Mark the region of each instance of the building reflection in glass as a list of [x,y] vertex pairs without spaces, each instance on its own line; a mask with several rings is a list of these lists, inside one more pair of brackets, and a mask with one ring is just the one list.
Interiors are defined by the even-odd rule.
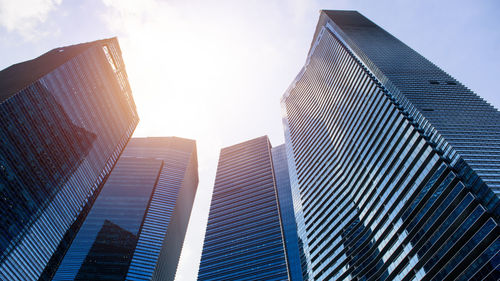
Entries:
[[138,119],[117,40],[113,38],[55,49],[33,60],[14,65],[0,72],[0,182],[0,280],[33,280],[46,278],[69,245],[103,184],[138,123]]

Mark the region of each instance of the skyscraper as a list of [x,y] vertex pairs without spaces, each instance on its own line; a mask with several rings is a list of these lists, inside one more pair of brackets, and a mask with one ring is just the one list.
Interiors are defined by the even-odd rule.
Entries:
[[[202,255],[199,270],[198,280],[288,280],[290,275],[287,265],[287,249],[291,252],[298,252],[298,246],[292,245],[294,237],[284,238],[287,234],[296,236],[296,232],[289,233],[296,224],[289,219],[293,214],[290,194],[283,194],[282,198],[278,198],[279,186],[286,189],[288,174],[285,161],[278,168],[278,176],[273,165],[273,158],[276,154],[272,151],[269,139],[265,136],[221,149]],[[283,209],[291,213],[287,215],[286,223],[282,223]],[[276,152],[277,163],[281,159],[279,154],[282,150]],[[289,240],[288,246],[285,246],[285,240]],[[284,206],[280,208],[282,201]],[[290,261],[296,260],[291,257]]]
[[174,137],[163,138],[132,138],[123,153],[61,263],[52,280],[174,280],[176,270],[198,183],[196,141]]
[[287,260],[291,281],[302,280],[301,259],[301,255],[303,251],[300,245],[297,234],[297,227],[295,219],[293,203],[290,182],[285,144],[282,144],[271,149],[273,167],[280,210],[280,214],[283,230],[287,255]]
[[116,38],[55,49],[33,60],[14,65],[0,72],[0,230],[0,280],[35,280],[39,278],[54,253],[63,251],[71,240],[81,221],[90,208],[104,181],[113,167],[137,124],[138,120],[119,46]]
[[322,11],[305,65],[282,98],[286,141],[299,237],[303,243],[306,260],[305,272],[311,280],[342,280],[351,278],[361,280],[441,280],[483,278],[500,279],[498,267],[500,260],[499,220],[500,164],[500,112],[436,66],[366,18],[354,11]]

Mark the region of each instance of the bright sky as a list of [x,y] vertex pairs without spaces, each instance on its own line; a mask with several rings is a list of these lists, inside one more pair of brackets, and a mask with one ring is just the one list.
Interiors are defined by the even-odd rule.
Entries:
[[53,48],[115,36],[118,37],[141,121],[134,136],[176,136],[196,139],[198,146],[200,182],[176,280],[196,280],[199,262],[215,173],[220,148],[263,135],[269,135],[273,145],[280,145],[283,141],[279,99],[303,65],[321,9],[350,9],[359,11],[429,59],[480,95],[496,107],[500,107],[498,84],[500,57],[500,2],[493,0],[474,1],[432,0],[419,1],[355,0],[326,1],[314,0],[266,0],[224,1],[190,0],[168,1],[146,0],[0,0],[0,70],[15,63],[34,58]]

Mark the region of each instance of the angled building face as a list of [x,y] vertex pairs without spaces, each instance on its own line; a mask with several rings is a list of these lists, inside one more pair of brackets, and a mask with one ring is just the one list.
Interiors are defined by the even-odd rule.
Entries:
[[163,138],[132,138],[123,153],[61,263],[52,280],[174,280],[178,262],[198,183],[196,141],[172,137]]
[[287,263],[289,268],[290,278],[291,281],[302,280],[301,259],[300,259],[303,249],[299,247],[299,242],[297,234],[297,227],[295,219],[288,166],[287,160],[286,147],[284,144],[271,148],[273,167],[280,210],[281,221],[283,229],[285,246],[287,255]]
[[33,60],[14,65],[0,72],[0,170],[0,280],[35,280],[40,278],[46,266],[56,261],[54,253],[64,252],[80,223],[87,213],[104,182],[137,125],[138,120],[118,42],[115,38],[55,49]]
[[[202,254],[199,271],[198,280],[288,280],[289,276],[285,249],[277,187],[273,166],[271,146],[267,137],[262,137],[221,149],[220,155]],[[281,185],[286,187],[286,180],[280,177]],[[285,168],[283,166],[280,173],[282,174]]]
[[286,141],[299,237],[304,244],[305,276],[311,280],[346,280],[351,278],[377,280],[479,279],[499,280],[498,268],[500,244],[498,228],[500,163],[500,112],[433,64],[357,12],[345,11],[322,11],[306,64],[282,99]]

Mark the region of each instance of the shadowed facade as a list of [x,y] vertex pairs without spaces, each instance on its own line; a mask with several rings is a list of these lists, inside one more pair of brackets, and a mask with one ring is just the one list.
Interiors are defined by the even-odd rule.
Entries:
[[293,210],[290,193],[285,190],[290,188],[288,181],[288,169],[285,163],[279,162],[287,157],[281,148],[272,150],[269,139],[265,136],[221,149],[216,177],[199,271],[198,280],[288,280],[292,277],[296,280],[302,280],[298,255],[298,249]]
[[117,39],[113,38],[55,49],[33,60],[14,65],[0,72],[0,166],[0,280],[34,280],[46,278],[67,248],[134,130],[139,120],[136,111]]
[[477,95],[397,39],[355,11],[322,11],[305,65],[282,98],[286,141],[299,237],[304,243],[307,274],[310,280],[425,280],[433,278],[437,280],[499,278],[498,266],[500,245],[498,219],[499,210],[500,148],[500,113]]
[[132,138],[123,153],[63,260],[52,280],[174,280],[177,267],[198,183],[196,141],[174,137],[156,137],[154,138]]

